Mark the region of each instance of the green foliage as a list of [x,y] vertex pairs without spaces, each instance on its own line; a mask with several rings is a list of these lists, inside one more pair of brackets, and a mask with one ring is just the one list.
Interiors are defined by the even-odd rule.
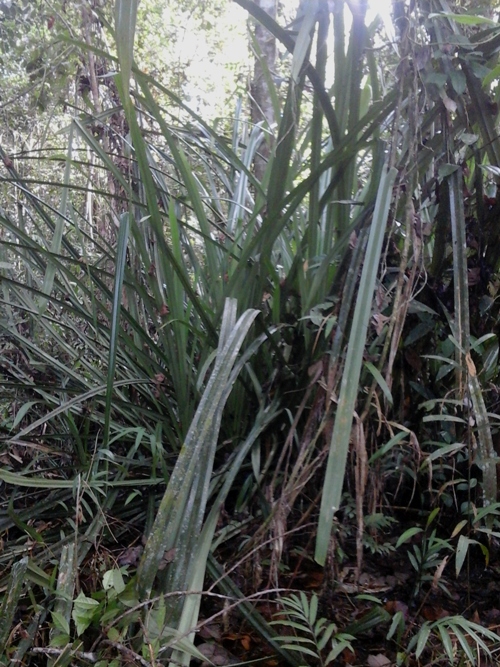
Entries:
[[[192,110],[202,114],[205,121],[217,124],[219,132],[231,134],[233,124],[234,100],[245,93],[249,68],[245,16],[243,12],[237,13],[233,4],[227,0],[208,0],[202,5],[191,0],[184,0],[174,3],[166,3],[159,0],[146,0],[139,3],[134,57],[138,66],[183,100]],[[189,117],[179,106],[176,111],[189,122]],[[226,40],[226,34],[232,34],[234,41]],[[238,49],[233,48],[238,41]]]
[[377,194],[373,221],[369,237],[360,285],[360,290],[354,313],[351,334],[347,351],[339,398],[339,403],[335,421],[326,473],[320,513],[315,558],[321,565],[325,563],[334,515],[340,505],[347,457],[352,426],[352,416],[356,402],[358,385],[364,351],[372,298],[392,192],[392,188],[397,171],[393,169],[382,175]]
[[0,635],[0,647],[3,654],[6,649],[10,630],[21,594],[23,580],[28,564],[28,558],[24,557],[14,564],[9,581],[8,593],[4,597],[0,609],[1,626]]
[[13,0],[13,2],[3,2],[0,6],[0,58],[3,74],[0,88],[3,102],[1,109],[2,119],[8,129],[7,141],[22,144],[22,138],[29,141],[22,150],[30,150],[39,140],[43,144],[49,133],[50,118],[58,117],[63,105],[67,103],[78,68],[78,52],[67,40],[76,37],[73,27],[79,22],[79,8],[74,4],[57,1],[48,6],[45,2],[21,0]]
[[271,622],[272,625],[279,625],[286,630],[291,630],[294,634],[286,636],[280,635],[279,639],[283,644],[283,648],[299,652],[304,660],[306,656],[314,657],[321,666],[330,664],[346,649],[353,651],[351,642],[354,638],[351,634],[338,632],[335,623],[329,623],[327,619],[323,617],[318,618],[318,610],[319,600],[317,595],[313,593],[310,599],[301,591],[299,595],[292,594],[288,597],[282,597],[279,601],[283,608],[283,612],[278,612],[275,616],[286,617]]
[[[291,665],[311,658],[325,665],[356,644],[353,638],[391,621],[380,604],[343,630],[319,615],[319,597],[301,592],[281,598],[285,618],[272,622],[294,632],[280,639],[250,603],[253,589],[243,565],[253,558],[259,587],[264,565],[277,585],[290,571],[279,563],[293,538],[291,518],[316,546],[316,562],[324,564],[332,553],[331,530],[335,514],[344,508],[346,523],[335,536],[347,560],[356,534],[358,566],[364,548],[387,557],[411,540],[408,557],[415,572],[411,597],[418,598],[428,585],[445,588],[441,575],[453,548],[459,574],[472,547],[496,532],[496,485],[493,443],[498,350],[496,309],[500,264],[496,195],[500,150],[497,135],[497,29],[438,4],[430,13],[419,6],[398,26],[397,56],[379,47],[380,25],[368,25],[365,4],[346,22],[347,3],[336,3],[332,14],[334,66],[332,82],[324,55],[326,3],[306,3],[293,24],[283,28],[247,0],[239,0],[281,43],[287,84],[271,91],[278,113],[267,170],[260,182],[252,168],[262,137],[262,127],[250,127],[243,103],[236,104],[234,124],[211,122],[188,103],[188,82],[164,78],[165,62],[150,68],[141,23],[148,8],[158,17],[158,3],[116,2],[114,23],[103,13],[65,14],[68,3],[53,3],[54,23],[39,3],[2,3],[2,58],[10,46],[25,59],[9,74],[14,103],[4,119],[12,134],[1,148],[3,197],[0,217],[2,438],[0,527],[5,535],[1,643],[7,659],[26,663],[42,645],[57,651],[45,657],[66,665],[88,649],[104,664],[115,665],[131,650],[135,659],[186,664],[197,652],[194,641],[207,575],[260,635]],[[447,658],[477,659],[468,637],[485,653],[496,636],[461,617],[425,622],[404,647],[405,618],[397,611],[389,631],[406,658],[413,653],[419,658],[439,640]],[[426,527],[401,525],[399,538],[390,532],[392,507],[383,505],[401,489],[427,522]],[[465,516],[474,536],[443,536],[436,519],[439,508]],[[37,106],[54,111],[54,128],[33,127],[36,154],[18,146],[18,137],[38,114]],[[185,1],[176,10],[205,25],[223,9]],[[128,571],[113,564],[113,549],[135,550],[144,538],[144,550]],[[104,27],[115,39],[117,56],[107,52]],[[61,94],[71,115],[55,113]],[[19,612],[24,633],[10,633]],[[233,581],[217,561],[237,570]],[[138,11],[137,57],[132,52]],[[322,490],[319,520],[313,504]],[[79,62],[89,70],[83,82]]]
[[[497,634],[477,624],[466,619],[462,616],[450,616],[431,622],[426,621],[412,639],[408,647],[408,655],[414,651],[416,659],[420,658],[426,649],[437,639],[440,643],[450,664],[455,664],[464,655],[471,665],[481,664],[481,653],[490,659],[494,656],[492,650],[485,640],[497,646],[500,638]],[[403,654],[399,660],[404,659]],[[401,660],[398,664],[404,664]]]

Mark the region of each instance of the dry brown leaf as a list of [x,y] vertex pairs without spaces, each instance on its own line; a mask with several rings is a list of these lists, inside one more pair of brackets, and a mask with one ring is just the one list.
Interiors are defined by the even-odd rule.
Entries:
[[377,335],[380,335],[385,325],[390,319],[388,316],[383,315],[380,313],[375,313],[372,317],[372,322],[375,328]]
[[201,626],[198,635],[204,639],[214,639],[220,642],[222,634],[221,629],[219,624],[215,623],[209,623]]
[[23,461],[22,457],[17,454],[18,453],[13,450],[11,451],[9,451],[9,455],[16,461],[21,464],[23,463]]
[[419,354],[412,348],[407,348],[404,353],[404,357],[407,362],[411,367],[414,370],[418,373],[420,373],[422,369],[422,360]]
[[450,612],[447,610],[439,606],[432,607],[428,605],[425,605],[422,610],[421,613],[425,620],[433,622],[440,619],[450,616]]
[[356,660],[356,654],[348,648],[345,648],[342,653],[342,658],[345,664],[354,664]]
[[469,286],[471,286],[479,284],[481,280],[481,268],[479,267],[472,267],[474,268],[469,268],[467,272],[468,276],[468,282]]
[[176,554],[177,549],[174,547],[164,552],[163,556],[159,566],[158,565],[158,570],[163,570],[170,563],[174,561]]
[[386,656],[382,654],[378,654],[376,655],[372,655],[368,657],[367,662],[368,667],[387,667],[391,665],[392,661]]
[[474,363],[470,354],[470,352],[467,352],[465,358],[466,363],[468,372],[470,376],[475,377],[476,375],[476,368]]
[[447,94],[441,93],[441,98],[446,109],[451,113],[455,113],[457,109],[457,104],[450,98],[446,95]]
[[409,611],[408,607],[405,603],[398,600],[389,600],[384,606],[385,610],[389,613],[393,615],[398,612],[402,612],[404,618],[407,619],[409,615]]
[[437,568],[434,574],[432,584],[432,589],[435,590],[438,588],[438,584],[440,580],[445,567],[448,561],[449,557],[448,555],[443,558],[443,559]]
[[223,647],[217,644],[208,642],[200,645],[197,648],[205,657],[208,661],[217,667],[224,667],[228,665],[236,664],[241,661],[237,657],[233,655]]
[[139,560],[143,552],[143,548],[142,544],[137,546],[129,547],[119,555],[117,559],[118,565],[123,566],[128,565],[135,566]]

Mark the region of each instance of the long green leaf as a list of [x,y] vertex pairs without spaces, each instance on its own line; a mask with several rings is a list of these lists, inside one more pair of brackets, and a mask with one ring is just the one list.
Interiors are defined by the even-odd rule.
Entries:
[[[53,627],[50,634],[52,643],[56,637],[67,635],[69,639],[70,631],[71,614],[73,605],[74,591],[77,573],[77,565],[75,557],[75,542],[63,546],[60,559],[56,593],[57,596],[52,613],[53,623]],[[49,658],[48,663],[48,667],[55,667],[56,662],[53,658]]]
[[[182,525],[189,523],[191,513],[202,517],[207,499],[208,484],[211,474],[222,410],[227,399],[227,390],[233,366],[244,339],[259,311],[246,311],[235,324],[236,306],[235,300],[228,299],[225,307],[221,340],[213,371],[196,412],[157,513],[153,527],[146,543],[137,576],[137,587],[141,599],[146,599],[149,595],[162,558],[165,551],[175,546]],[[182,563],[187,558],[193,558],[192,554],[182,554]],[[201,484],[202,495],[197,497],[197,487]],[[227,342],[222,341],[230,331]],[[190,503],[196,498],[194,506]]]
[[20,596],[21,596],[24,579],[29,560],[27,556],[16,562],[12,567],[9,587],[4,596],[0,610],[0,654],[5,655],[6,645],[14,618]]
[[331,442],[322,496],[315,554],[315,561],[324,566],[328,549],[334,514],[339,508],[342,491],[354,410],[355,406],[367,332],[371,311],[371,306],[389,208],[392,196],[392,188],[397,172],[396,168],[391,168],[382,174],[367,248],[351,330],[345,365],[341,385],[336,417]]
[[111,412],[113,395],[114,377],[116,365],[119,336],[120,318],[123,282],[126,264],[129,229],[129,213],[124,213],[120,218],[120,225],[118,235],[118,245],[116,254],[115,275],[112,310],[111,315],[111,325],[109,347],[108,369],[107,382],[103,447],[107,447],[109,435]]
[[115,30],[117,53],[121,68],[122,84],[124,91],[128,91],[133,59],[133,52],[136,23],[139,0],[115,0]]
[[[494,447],[488,415],[479,379],[470,352],[469,290],[468,283],[466,228],[463,194],[462,171],[458,169],[448,177],[450,197],[450,215],[453,245],[453,251],[455,330],[454,335],[457,339],[456,351],[458,365],[459,385],[463,390],[462,375],[466,373],[468,386],[477,423],[479,452],[479,462],[483,475],[483,493],[485,507],[497,501],[497,490],[496,455]],[[493,522],[493,516],[488,516],[488,522]]]
[[[58,254],[60,250],[67,217],[68,199],[70,182],[74,127],[71,124],[69,135],[68,148],[65,167],[64,178],[64,185],[62,189],[62,193],[59,214],[56,218],[56,223],[51,245],[51,253]],[[42,290],[45,295],[50,296],[53,287],[56,270],[56,266],[49,260],[45,274]],[[40,304],[40,314],[42,314],[47,306],[48,300],[44,299]]]

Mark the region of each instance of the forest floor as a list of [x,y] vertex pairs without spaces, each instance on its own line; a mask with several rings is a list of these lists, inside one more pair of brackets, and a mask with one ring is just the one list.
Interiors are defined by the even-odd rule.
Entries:
[[[291,550],[279,575],[280,596],[306,594],[309,601],[313,595],[318,597],[317,619],[324,618],[327,623],[334,623],[337,632],[352,635],[351,648],[344,648],[331,664],[364,667],[387,667],[400,664],[416,667],[432,665],[469,665],[458,636],[459,632],[474,652],[480,648],[475,639],[481,637],[480,626],[496,634],[500,628],[500,552],[497,545],[491,544],[487,549],[471,542],[460,573],[456,576],[456,556],[451,549],[436,549],[437,557],[431,557],[433,533],[420,532],[396,550],[380,553],[365,553],[361,573],[358,578],[355,544],[343,544],[343,563],[322,569],[300,549]],[[217,602],[208,604],[203,610],[205,617],[199,636],[205,642],[202,646],[215,664],[224,665],[256,660],[270,667],[280,667],[285,664],[240,615],[230,612],[225,614]],[[280,635],[292,635],[283,614],[276,602],[277,596],[264,591],[255,608],[268,621],[279,622],[274,626]],[[500,645],[482,636],[492,655],[486,655],[480,649],[477,665],[500,665]],[[253,598],[248,569],[242,568],[231,575]],[[268,574],[268,559],[263,559],[260,575],[264,583]],[[326,663],[303,656],[300,664],[311,665]],[[412,638],[417,635],[412,652],[404,653]],[[414,655],[417,641],[422,643],[418,660]],[[462,625],[454,625],[457,617],[464,619]],[[444,540],[439,547],[447,546]],[[285,621],[280,627],[279,618]],[[487,551],[489,562],[484,559]]]

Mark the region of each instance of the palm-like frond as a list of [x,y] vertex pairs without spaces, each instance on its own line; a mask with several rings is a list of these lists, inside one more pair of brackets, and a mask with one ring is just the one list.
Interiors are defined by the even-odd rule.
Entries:
[[[148,538],[134,584],[143,603],[157,591],[182,594],[169,611],[168,629],[174,633],[161,649],[174,648],[173,663],[188,660],[177,642],[196,627],[205,570],[215,579],[220,576],[213,549],[219,512],[233,484],[243,479],[247,503],[269,482],[269,499],[281,485],[282,500],[267,503],[263,530],[272,530],[279,509],[284,517],[311,478],[323,486],[315,559],[324,564],[334,515],[339,509],[355,409],[364,423],[370,419],[374,390],[398,408],[392,377],[412,298],[427,269],[437,285],[454,269],[454,318],[450,318],[458,349],[455,365],[468,384],[476,416],[487,502],[496,496],[496,483],[491,474],[491,432],[479,374],[472,363],[466,222],[461,167],[478,210],[499,152],[485,66],[495,67],[499,31],[490,28],[468,35],[441,2],[400,40],[403,65],[395,87],[378,71],[374,53],[377,25],[368,25],[363,2],[346,30],[346,6],[336,2],[333,14],[334,80],[327,89],[327,3],[308,3],[291,30],[281,26],[248,0],[236,0],[275,36],[290,55],[290,75],[285,94],[271,90],[279,115],[271,155],[261,183],[251,168],[262,137],[261,127],[249,127],[240,105],[232,137],[222,136],[154,78],[140,71],[132,61],[137,3],[123,0],[115,4],[116,58],[93,46],[93,55],[118,65],[112,109],[76,116],[67,130],[67,146],[52,157],[50,176],[29,177],[0,149],[7,174],[2,183],[8,195],[0,215],[3,312],[0,325],[6,348],[1,362],[2,386],[12,405],[3,422],[4,442],[12,449],[0,477],[16,498],[3,497],[2,530],[18,530],[19,540],[0,560],[25,554],[31,541],[50,544],[12,570],[13,595],[4,601],[6,618],[12,619],[23,579],[61,595],[53,608],[62,629],[71,617],[70,598],[75,570],[112,516],[120,525],[116,539],[126,539],[128,522]],[[488,246],[483,254],[495,272],[500,266],[493,222],[483,209]],[[283,655],[266,621],[242,604],[245,615]],[[108,149],[98,132],[112,128],[124,151],[118,156]],[[44,571],[52,557],[59,561],[59,583]],[[96,228],[86,205],[98,201],[100,228]],[[34,504],[48,528],[33,527],[30,518]],[[178,550],[165,572],[159,569],[165,553]],[[237,598],[244,596],[229,580],[220,585]],[[446,258],[449,231],[459,251]],[[328,449],[329,459],[324,480],[318,474]],[[427,34],[444,49],[431,53]],[[446,56],[449,43],[457,46],[454,60]],[[400,442],[391,434],[387,451]],[[398,67],[386,54],[387,67]],[[175,106],[183,120],[169,112]],[[73,500],[82,511],[75,517]]]

